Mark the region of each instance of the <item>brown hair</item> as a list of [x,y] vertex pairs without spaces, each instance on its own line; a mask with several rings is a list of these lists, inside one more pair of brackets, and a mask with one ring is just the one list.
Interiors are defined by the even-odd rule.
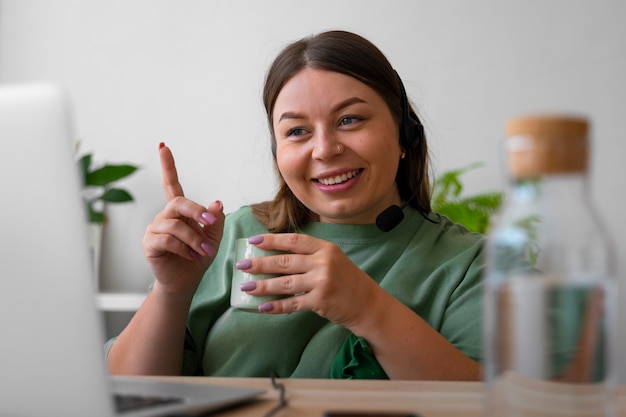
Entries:
[[[279,181],[279,188],[274,200],[253,205],[253,213],[270,232],[294,232],[313,218],[311,211],[301,203],[288,187],[278,169],[275,152],[276,140],[272,122],[275,102],[282,88],[291,77],[304,68],[312,68],[338,72],[352,77],[367,85],[379,94],[386,103],[399,126],[402,118],[401,86],[392,66],[382,52],[373,44],[359,35],[343,31],[330,31],[296,41],[284,48],[271,65],[266,76],[263,94],[263,100],[269,125],[274,162]],[[405,158],[401,159],[396,176],[396,182],[401,199],[406,202],[419,186],[417,197],[409,204],[424,214],[430,213],[430,200],[431,194],[429,177],[427,144],[425,136],[416,149],[404,149],[407,153]],[[411,107],[410,112],[412,117],[418,120],[415,112]]]

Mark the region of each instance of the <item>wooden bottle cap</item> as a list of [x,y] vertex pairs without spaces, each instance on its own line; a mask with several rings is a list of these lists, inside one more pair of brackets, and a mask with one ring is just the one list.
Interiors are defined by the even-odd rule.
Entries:
[[588,136],[589,124],[586,119],[578,117],[554,115],[535,115],[514,118],[508,121],[506,127],[506,154],[508,171],[515,178],[536,178],[548,174],[586,172],[588,167],[588,155],[589,151]]

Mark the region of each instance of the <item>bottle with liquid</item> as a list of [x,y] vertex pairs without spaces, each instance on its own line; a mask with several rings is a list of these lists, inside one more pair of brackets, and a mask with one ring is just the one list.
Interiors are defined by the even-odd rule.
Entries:
[[504,152],[509,183],[504,206],[491,228],[487,243],[487,265],[484,286],[484,368],[486,387],[486,413],[487,417],[582,416],[610,417],[614,415],[613,392],[616,386],[614,355],[617,292],[615,276],[615,257],[612,244],[592,204],[589,186],[589,124],[587,119],[567,116],[540,115],[516,118],[507,122]]

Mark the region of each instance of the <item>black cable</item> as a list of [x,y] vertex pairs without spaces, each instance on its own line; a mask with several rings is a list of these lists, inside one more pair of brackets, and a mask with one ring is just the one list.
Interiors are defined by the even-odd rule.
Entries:
[[279,411],[287,406],[286,394],[286,390],[283,383],[278,382],[279,375],[273,370],[270,375],[272,385],[274,389],[278,390],[279,394],[279,403],[273,408],[265,414],[265,417],[270,417],[275,415]]

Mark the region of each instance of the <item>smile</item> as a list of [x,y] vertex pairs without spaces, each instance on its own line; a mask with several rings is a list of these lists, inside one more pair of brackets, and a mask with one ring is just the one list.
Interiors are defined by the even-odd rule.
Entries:
[[317,179],[316,181],[324,185],[333,185],[340,184],[354,177],[359,174],[363,170],[359,169],[355,169],[355,170],[332,177],[324,178]]

